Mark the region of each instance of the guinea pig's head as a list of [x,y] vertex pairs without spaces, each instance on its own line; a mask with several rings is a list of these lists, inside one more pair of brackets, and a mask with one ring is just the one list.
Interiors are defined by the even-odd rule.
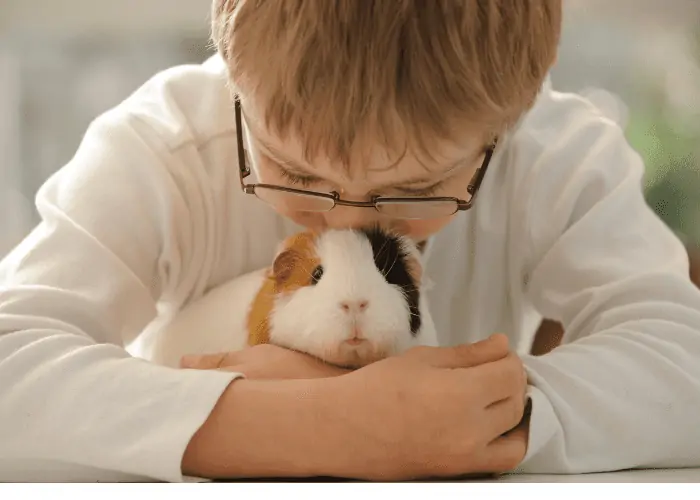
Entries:
[[269,319],[269,342],[308,353],[333,364],[353,368],[362,366],[401,351],[419,342],[421,326],[420,289],[422,274],[421,255],[414,243],[406,238],[376,228],[364,230],[328,230],[318,233],[302,233],[287,240],[278,254],[272,267],[275,292],[274,302]]

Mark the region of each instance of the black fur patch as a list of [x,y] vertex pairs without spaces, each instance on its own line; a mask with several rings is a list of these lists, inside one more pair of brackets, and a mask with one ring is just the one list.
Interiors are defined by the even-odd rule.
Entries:
[[407,264],[408,255],[404,252],[399,241],[396,237],[385,232],[378,228],[370,228],[361,231],[368,239],[372,246],[375,264],[378,269],[385,277],[388,283],[400,287],[404,293],[408,303],[411,316],[410,321],[411,333],[415,336],[421,326],[421,318],[419,308],[419,293],[417,285],[408,271]]

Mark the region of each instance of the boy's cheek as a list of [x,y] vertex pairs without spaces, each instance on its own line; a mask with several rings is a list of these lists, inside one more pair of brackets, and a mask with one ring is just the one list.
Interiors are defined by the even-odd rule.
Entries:
[[321,213],[287,211],[277,210],[279,214],[290,219],[295,223],[311,230],[323,230],[326,226],[325,215]]
[[416,241],[423,241],[438,232],[450,222],[454,216],[445,217],[437,219],[417,220],[401,221],[397,222],[398,229],[401,233],[409,236]]

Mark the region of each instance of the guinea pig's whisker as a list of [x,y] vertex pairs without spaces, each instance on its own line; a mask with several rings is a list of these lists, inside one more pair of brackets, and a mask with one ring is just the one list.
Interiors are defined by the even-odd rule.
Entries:
[[421,288],[417,287],[407,287],[403,288],[403,286],[400,290],[404,297],[404,298],[409,299],[408,294],[412,292],[419,292]]
[[389,274],[391,272],[398,261],[398,255],[394,260],[389,268],[390,269],[387,269],[385,273],[383,273],[384,278],[388,278],[387,277]]
[[381,256],[382,254],[387,248],[389,244],[389,240],[385,240],[382,245],[377,251],[376,253],[377,257]]
[[387,247],[389,243],[389,240],[385,240],[383,244],[380,248],[378,252],[377,251],[377,255],[381,254]]

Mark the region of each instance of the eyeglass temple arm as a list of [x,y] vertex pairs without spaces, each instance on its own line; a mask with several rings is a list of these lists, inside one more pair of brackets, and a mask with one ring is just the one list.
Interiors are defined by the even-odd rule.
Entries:
[[497,138],[488,148],[481,166],[477,169],[470,182],[467,188],[467,192],[472,196],[468,201],[464,201],[459,205],[461,210],[469,210],[474,203],[481,184],[484,178],[492,156],[496,146]]
[[244,184],[243,179],[249,175],[250,175],[250,169],[247,164],[245,151],[243,143],[241,107],[239,96],[235,94],[234,98],[235,116],[235,121],[237,132],[237,145],[240,180],[242,187]]

